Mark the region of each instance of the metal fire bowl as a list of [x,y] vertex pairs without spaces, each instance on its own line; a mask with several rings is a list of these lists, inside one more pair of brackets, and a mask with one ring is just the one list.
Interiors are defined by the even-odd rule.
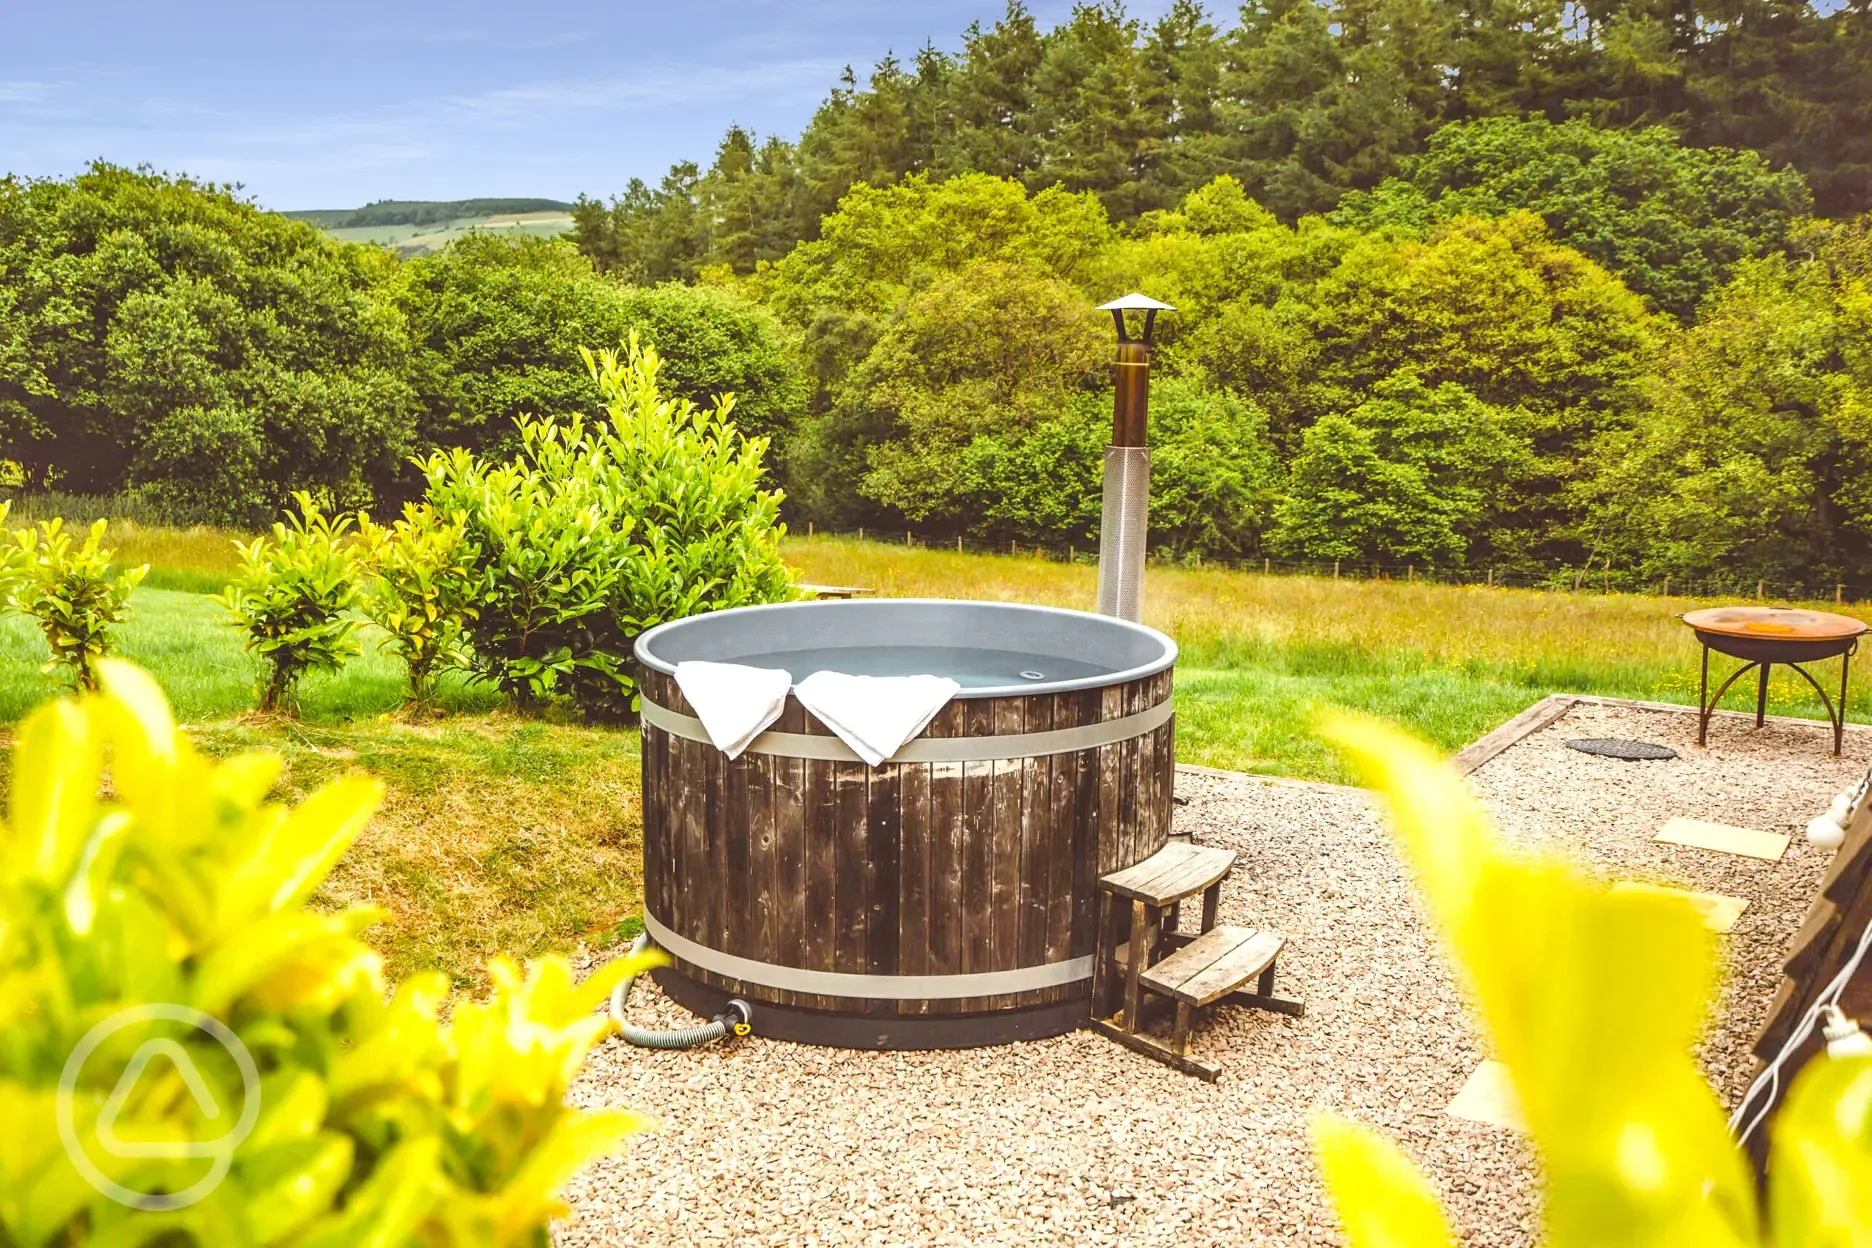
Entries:
[[1838,614],[1800,609],[1764,607],[1719,607],[1691,611],[1680,616],[1704,646],[1723,654],[1750,662],[1800,663],[1836,657],[1853,649],[1859,637],[1869,630],[1864,622]]

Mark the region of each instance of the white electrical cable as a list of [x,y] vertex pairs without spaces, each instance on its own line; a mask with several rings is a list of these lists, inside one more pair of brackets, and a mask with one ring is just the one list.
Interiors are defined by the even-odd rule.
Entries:
[[1761,1107],[1736,1136],[1738,1146],[1745,1145],[1774,1104],[1779,1085],[1779,1073],[1788,1058],[1808,1039],[1824,1008],[1835,1004],[1872,947],[1872,922],[1868,922],[1858,941],[1852,956],[1841,970],[1824,988],[1773,1060],[1752,1083],[1731,1117],[1729,1127],[1733,1134],[1761,1091],[1765,1088],[1770,1092]]

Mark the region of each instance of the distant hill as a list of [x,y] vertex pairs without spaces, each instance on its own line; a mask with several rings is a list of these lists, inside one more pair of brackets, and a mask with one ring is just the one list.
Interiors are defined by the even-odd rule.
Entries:
[[573,206],[568,202],[539,198],[477,198],[454,201],[414,201],[380,200],[357,209],[333,209],[288,211],[284,215],[329,230],[403,225],[410,226],[440,224],[461,219],[507,215],[543,213],[568,214]]
[[479,198],[455,201],[377,201],[362,208],[288,211],[283,215],[312,224],[343,241],[385,244],[406,257],[431,253],[471,230],[484,230],[548,238],[572,229],[571,203],[543,198]]

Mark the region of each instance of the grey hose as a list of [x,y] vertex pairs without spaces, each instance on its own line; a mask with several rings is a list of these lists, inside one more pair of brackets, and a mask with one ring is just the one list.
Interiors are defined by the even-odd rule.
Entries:
[[[724,1012],[706,1023],[687,1028],[660,1031],[634,1027],[625,1020],[625,1009],[636,975],[624,977],[614,988],[610,1001],[610,1013],[624,1039],[633,1046],[666,1050],[689,1049],[721,1039],[730,1034],[746,1035],[750,1029],[751,1009],[746,1002],[739,999],[730,1000]],[[640,955],[649,945],[648,933],[640,933],[632,944],[628,956]]]

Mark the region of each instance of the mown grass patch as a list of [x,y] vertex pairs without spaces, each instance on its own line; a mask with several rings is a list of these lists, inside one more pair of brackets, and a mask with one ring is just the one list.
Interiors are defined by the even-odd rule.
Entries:
[[359,770],[380,778],[387,787],[382,808],[320,893],[325,904],[366,903],[383,907],[391,918],[368,935],[395,975],[438,968],[463,984],[472,981],[487,958],[498,951],[523,956],[618,940],[619,925],[640,908],[641,820],[637,733],[546,723],[499,713],[408,722],[384,716],[345,724],[297,723],[251,716],[196,726],[190,732],[203,749],[219,756],[264,747],[287,759],[281,793],[294,802],[331,777]]

